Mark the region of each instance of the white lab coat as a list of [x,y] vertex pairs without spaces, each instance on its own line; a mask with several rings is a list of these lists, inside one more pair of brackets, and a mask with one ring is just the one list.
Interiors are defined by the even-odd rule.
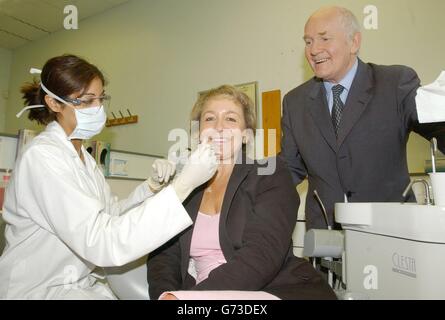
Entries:
[[118,202],[111,192],[100,169],[96,165],[95,160],[82,148],[85,160],[85,165],[81,160],[63,130],[57,122],[53,122],[27,146],[18,160],[5,196],[3,218],[8,224],[5,231],[7,245],[3,254],[0,258],[0,299],[62,299],[115,298],[108,287],[96,282],[91,273],[96,266],[117,266],[125,264],[149,253],[192,224],[191,220],[171,186],[153,196],[145,182],[135,189],[128,199]]

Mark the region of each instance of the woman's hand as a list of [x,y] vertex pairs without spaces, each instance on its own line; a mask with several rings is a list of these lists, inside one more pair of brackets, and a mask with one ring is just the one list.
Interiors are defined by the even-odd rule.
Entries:
[[156,159],[152,166],[152,171],[151,175],[147,181],[152,192],[156,193],[162,189],[169,181],[173,177],[175,173],[176,165],[174,162],[164,159]]
[[192,153],[182,169],[181,173],[173,180],[172,185],[177,195],[182,203],[194,189],[212,178],[217,170],[217,159],[212,146],[206,143],[202,144],[198,145],[197,149]]
[[172,294],[168,293],[166,294],[161,298],[158,300],[179,300]]

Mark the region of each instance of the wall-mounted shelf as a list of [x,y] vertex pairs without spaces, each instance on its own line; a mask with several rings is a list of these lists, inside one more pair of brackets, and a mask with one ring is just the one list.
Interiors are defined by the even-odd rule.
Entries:
[[137,123],[138,121],[138,116],[136,115],[132,115],[128,109],[127,110],[127,111],[129,115],[130,116],[124,117],[121,111],[119,110],[120,115],[121,117],[120,118],[116,117],[114,113],[112,112],[110,113],[114,116],[113,117],[112,119],[108,118],[106,122],[106,127],[116,126],[130,124]]
[[138,121],[138,116],[131,116],[127,117],[112,119],[107,119],[106,126],[107,127],[122,125],[130,124],[139,122]]

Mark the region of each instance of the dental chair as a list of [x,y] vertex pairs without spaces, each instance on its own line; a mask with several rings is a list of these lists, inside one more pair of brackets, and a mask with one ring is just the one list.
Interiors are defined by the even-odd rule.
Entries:
[[[305,235],[304,255],[310,257],[321,258],[321,265],[328,269],[328,281],[340,299],[445,299],[445,275],[442,268],[445,263],[445,206],[435,205],[430,196],[430,187],[428,181],[421,179],[414,179],[404,192],[404,197],[414,184],[421,182],[424,187],[424,199],[417,199],[419,203],[381,203],[375,202],[335,203],[335,222],[342,224],[342,230],[311,229]],[[338,282],[333,284],[334,276]]]
[[120,267],[114,267],[104,268],[104,270],[108,284],[117,297],[122,300],[149,300],[147,277],[147,268],[146,266],[147,256],[142,257],[142,258]]

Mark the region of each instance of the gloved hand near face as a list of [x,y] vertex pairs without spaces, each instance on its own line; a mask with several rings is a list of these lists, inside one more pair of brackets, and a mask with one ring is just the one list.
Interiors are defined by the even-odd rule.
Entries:
[[197,149],[193,152],[188,160],[185,164],[180,174],[173,181],[172,185],[178,197],[183,202],[194,189],[211,179],[214,175],[217,169],[217,159],[213,148],[210,144],[204,143],[197,146]]
[[176,170],[176,165],[174,162],[164,159],[156,159],[152,166],[152,171],[151,175],[148,179],[147,182],[152,192],[156,193],[162,189],[171,179],[174,175]]

